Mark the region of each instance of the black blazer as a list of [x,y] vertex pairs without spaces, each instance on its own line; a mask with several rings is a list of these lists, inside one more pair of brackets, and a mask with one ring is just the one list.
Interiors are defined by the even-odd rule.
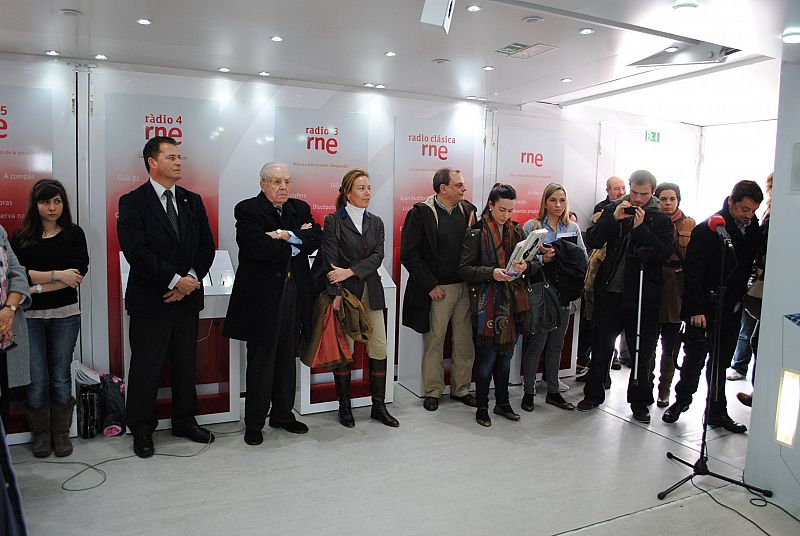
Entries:
[[[341,268],[351,268],[357,275],[344,281],[341,285],[360,299],[366,283],[369,293],[370,303],[365,305],[374,310],[381,310],[385,308],[385,302],[382,284],[378,269],[384,260],[384,225],[380,217],[365,210],[362,226],[362,231],[360,234],[344,206],[335,213],[326,216],[324,222],[324,237],[321,250],[328,271],[332,263]],[[328,284],[328,293],[334,296],[337,292],[336,286]]]
[[[277,314],[287,275],[287,271],[290,267],[297,291],[298,309],[303,337],[308,338],[311,330],[311,318],[310,271],[308,255],[319,248],[322,237],[321,227],[313,219],[309,205],[301,200],[290,198],[282,207],[282,216],[262,192],[237,204],[234,211],[239,263],[225,322],[224,335],[234,339],[266,344],[276,339]],[[270,238],[264,233],[278,229],[292,231],[303,243],[297,246],[301,253],[293,257],[291,246],[288,242]],[[299,230],[304,223],[312,223],[311,229]]]
[[162,296],[169,291],[168,286],[176,273],[184,277],[193,268],[199,280],[205,277],[213,261],[215,253],[215,243],[201,196],[179,186],[175,187],[180,234],[180,238],[176,236],[155,190],[148,181],[120,198],[117,228],[120,246],[130,266],[130,272],[125,296],[127,312],[132,316],[152,316],[165,313],[172,307],[199,312],[204,307],[202,287],[177,302],[164,303]]

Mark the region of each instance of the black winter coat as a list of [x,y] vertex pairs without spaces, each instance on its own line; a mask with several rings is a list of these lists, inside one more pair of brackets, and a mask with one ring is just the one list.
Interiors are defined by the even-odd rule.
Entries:
[[[430,329],[430,317],[431,299],[428,293],[438,285],[437,267],[438,263],[437,221],[434,210],[427,202],[417,203],[408,213],[402,229],[400,257],[403,265],[410,273],[404,295],[402,324],[420,333],[427,333]],[[461,201],[460,208],[464,213],[468,229],[470,220],[476,217],[477,208],[468,201]]]
[[[720,239],[716,232],[711,231],[706,220],[697,225],[692,232],[684,263],[684,290],[681,316],[685,320],[695,315],[713,315],[713,303],[710,298],[710,292],[716,289],[719,283],[721,254]],[[731,238],[735,253],[726,248],[725,257],[725,291],[724,309],[731,312],[741,300],[747,288],[757,255],[762,245],[763,236],[759,226],[758,219],[754,216],[742,234],[729,211],[727,197],[722,208],[718,213],[725,218],[727,230]]]
[[[663,278],[662,267],[672,253],[673,235],[673,225],[669,217],[658,209],[656,204],[651,201],[645,209],[645,216],[642,224],[633,230],[633,217],[616,222],[614,212],[622,199],[611,203],[606,206],[597,222],[588,228],[586,244],[589,248],[596,249],[607,246],[606,257],[600,267],[594,283],[595,301],[602,299],[601,295],[605,293],[614,268],[620,261],[622,254],[625,258],[623,308],[638,308],[639,269],[642,264],[644,269],[644,278],[642,304],[643,309],[658,309],[661,303]],[[630,240],[625,241],[626,235],[630,235]]]
[[[282,216],[262,192],[255,197],[237,203],[234,212],[239,263],[228,309],[223,334],[229,338],[265,344],[275,341],[278,309],[290,266],[297,292],[298,306],[302,335],[307,338],[311,329],[311,308],[309,255],[319,248],[322,240],[322,230],[312,217],[309,205],[303,201],[291,198],[284,204]],[[292,258],[292,247],[287,241],[269,238],[265,233],[278,229],[291,230],[303,243],[297,247],[301,252]],[[312,227],[303,231],[299,228],[306,223],[311,223]]]

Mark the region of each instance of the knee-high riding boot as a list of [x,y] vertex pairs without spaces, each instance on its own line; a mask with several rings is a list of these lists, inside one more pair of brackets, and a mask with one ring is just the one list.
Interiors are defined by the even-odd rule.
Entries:
[[386,369],[387,359],[379,360],[370,359],[370,390],[372,398],[372,403],[371,418],[381,421],[384,424],[391,427],[399,427],[399,421],[389,414],[386,408],[385,403]]
[[334,379],[337,396],[339,403],[338,416],[340,424],[346,427],[351,428],[355,426],[355,423],[351,407],[351,376],[350,365],[344,365],[334,370]]

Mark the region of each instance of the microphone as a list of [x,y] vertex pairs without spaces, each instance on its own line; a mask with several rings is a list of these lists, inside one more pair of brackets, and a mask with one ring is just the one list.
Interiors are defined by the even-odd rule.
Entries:
[[719,214],[713,214],[708,220],[708,225],[710,230],[717,233],[728,247],[732,250],[734,250],[730,236],[726,229],[726,222],[724,217]]

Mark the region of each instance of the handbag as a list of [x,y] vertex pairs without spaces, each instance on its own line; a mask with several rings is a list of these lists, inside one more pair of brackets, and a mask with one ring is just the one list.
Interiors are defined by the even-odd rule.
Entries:
[[541,281],[533,282],[531,278],[526,278],[525,290],[528,297],[529,307],[528,313],[523,324],[523,332],[529,334],[546,333],[559,327],[560,313],[560,297],[556,288],[550,284],[544,272],[540,269]]

